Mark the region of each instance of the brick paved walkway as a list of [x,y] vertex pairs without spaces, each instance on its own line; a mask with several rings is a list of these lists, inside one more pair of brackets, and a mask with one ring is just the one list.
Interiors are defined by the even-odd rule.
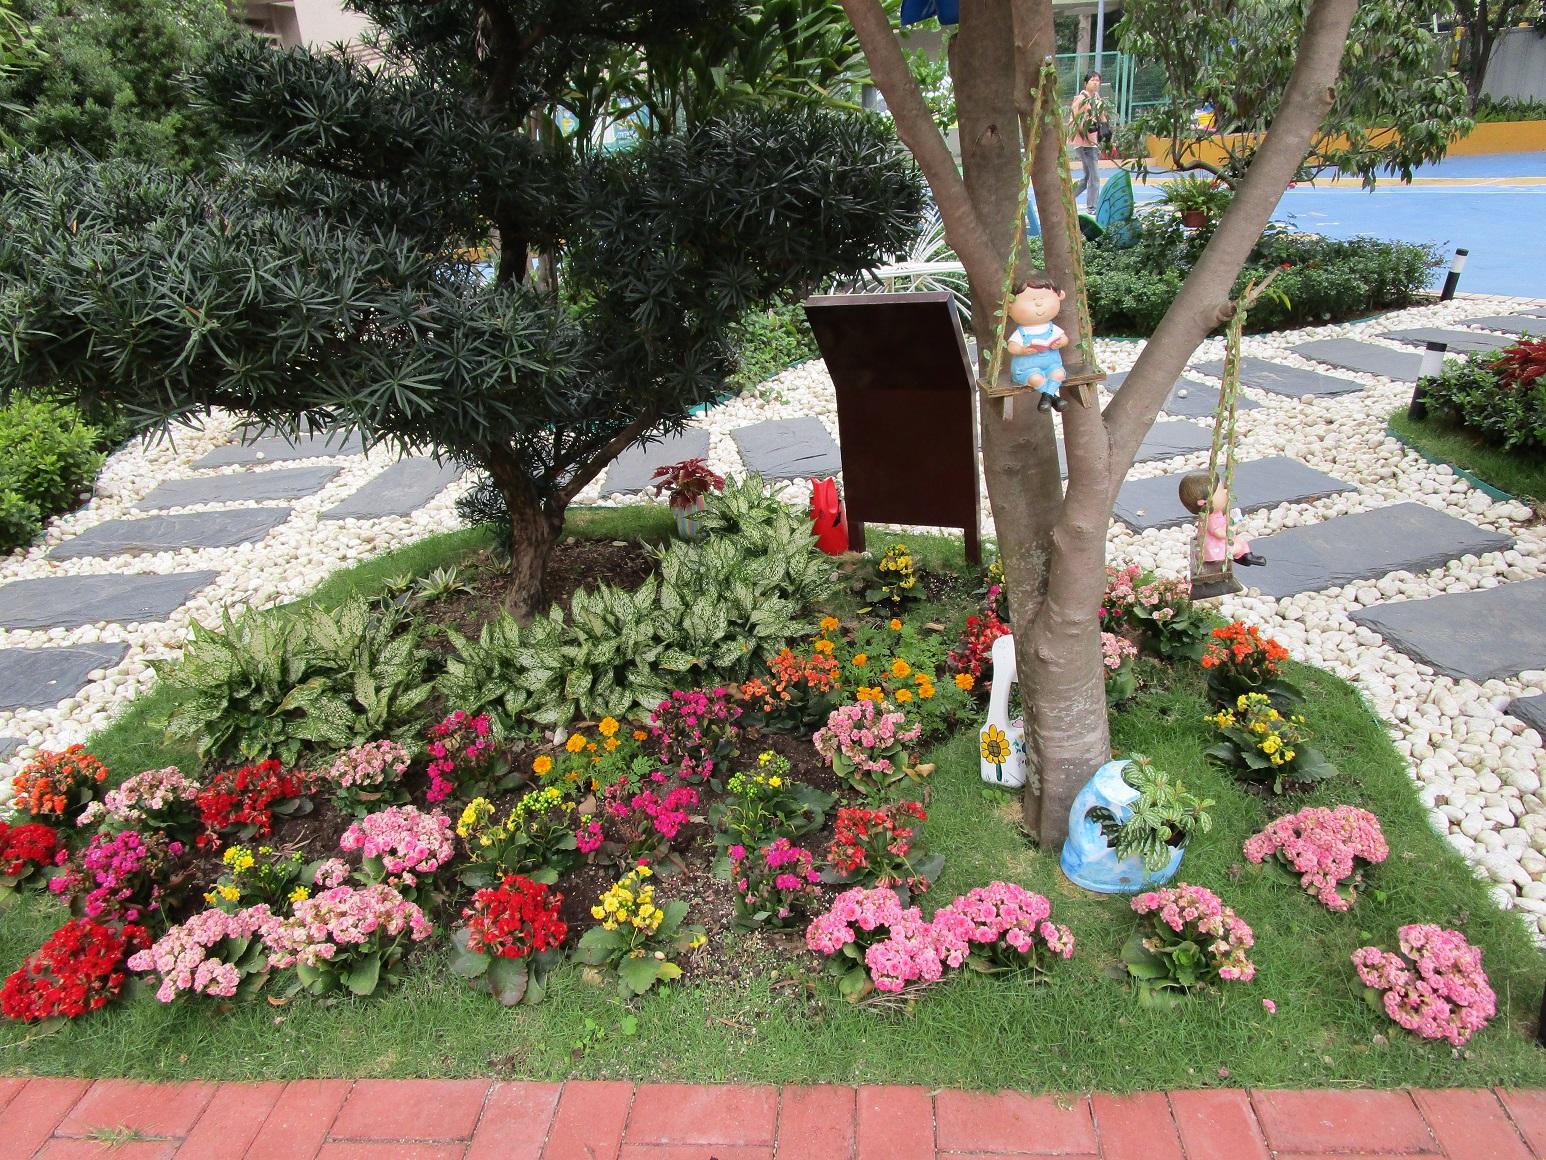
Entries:
[[129,1082],[0,1078],[0,1160],[75,1157],[296,1160],[452,1160],[960,1160],[1006,1156],[1045,1156],[1113,1160],[1304,1160],[1335,1155],[1347,1160],[1523,1160],[1546,1157],[1546,1091],[1453,1090],[1404,1092],[1212,1090],[1083,1097],[972,1093],[903,1087],[771,1087],[660,1085],[574,1081],[562,1085],[428,1080],[156,1085]]

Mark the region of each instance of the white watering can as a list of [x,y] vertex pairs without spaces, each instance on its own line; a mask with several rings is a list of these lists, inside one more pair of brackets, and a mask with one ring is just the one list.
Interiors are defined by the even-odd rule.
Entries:
[[1026,754],[1023,719],[1009,720],[1010,689],[1017,680],[1014,638],[1011,633],[995,639],[991,649],[992,683],[987,720],[980,732],[981,776],[987,783],[1007,788],[1021,788],[1026,782]]

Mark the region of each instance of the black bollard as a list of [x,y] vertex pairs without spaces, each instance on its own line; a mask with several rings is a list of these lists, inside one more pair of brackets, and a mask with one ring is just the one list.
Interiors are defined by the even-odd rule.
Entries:
[[1441,372],[1447,344],[1440,342],[1427,342],[1408,412],[1408,417],[1414,421],[1424,421],[1427,416],[1427,408],[1425,400],[1425,385],[1428,380],[1438,376]]
[[1457,248],[1445,281],[1440,297],[1440,301],[1449,301],[1453,299],[1457,285],[1468,255],[1468,248]]

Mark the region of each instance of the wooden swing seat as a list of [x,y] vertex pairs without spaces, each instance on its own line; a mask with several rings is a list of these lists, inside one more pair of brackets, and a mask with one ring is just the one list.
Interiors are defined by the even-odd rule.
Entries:
[[[992,384],[979,377],[977,381],[978,388],[987,398],[1007,398],[1025,394],[1036,394],[1037,388],[1012,384],[998,385]],[[1062,384],[1063,389],[1080,388],[1097,384],[1105,380],[1107,376],[1104,372],[1095,371],[1074,375],[1069,375]],[[1081,390],[1076,397],[1083,406],[1089,407],[1088,396]]]

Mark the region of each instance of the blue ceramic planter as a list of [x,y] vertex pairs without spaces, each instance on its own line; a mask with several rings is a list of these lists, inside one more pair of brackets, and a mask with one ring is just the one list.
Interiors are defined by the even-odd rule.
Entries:
[[1138,855],[1120,860],[1107,842],[1098,824],[1086,817],[1092,808],[1104,805],[1120,822],[1131,816],[1131,806],[1140,794],[1122,776],[1128,761],[1111,761],[1101,766],[1076,796],[1070,812],[1069,833],[1062,850],[1060,864],[1066,876],[1078,886],[1098,893],[1131,894],[1162,885],[1175,876],[1182,859],[1183,849],[1175,847],[1169,863],[1159,872],[1149,873]]

